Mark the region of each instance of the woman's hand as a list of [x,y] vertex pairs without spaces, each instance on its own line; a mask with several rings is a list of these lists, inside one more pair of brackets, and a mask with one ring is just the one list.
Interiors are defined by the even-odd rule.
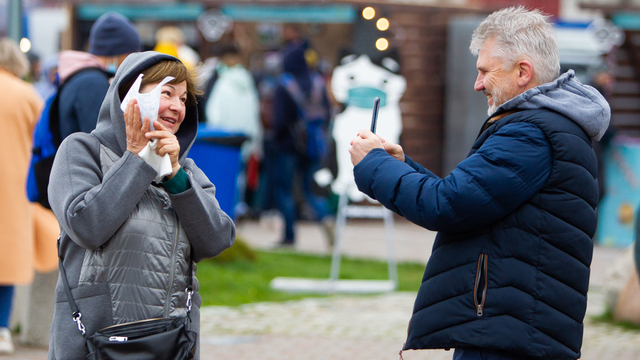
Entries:
[[165,154],[169,154],[172,166],[172,173],[166,177],[169,179],[173,178],[181,167],[179,163],[180,145],[175,135],[168,130],[158,121],[154,121],[154,128],[156,129],[145,134],[147,141],[150,139],[157,139],[156,152],[159,156],[164,156]]
[[130,151],[136,155],[148,144],[149,140],[145,135],[149,130],[149,119],[145,118],[143,123],[140,119],[141,117],[139,107],[136,99],[132,99],[128,104],[124,114],[126,130],[126,137],[127,145],[126,150]]

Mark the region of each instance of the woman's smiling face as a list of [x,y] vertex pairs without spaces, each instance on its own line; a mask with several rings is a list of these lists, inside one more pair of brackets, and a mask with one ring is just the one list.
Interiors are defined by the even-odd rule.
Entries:
[[[186,113],[187,89],[187,84],[185,80],[177,84],[166,84],[162,86],[160,100],[158,115],[158,121],[175,135],[185,117]],[[140,91],[142,93],[147,93],[154,89],[159,83],[150,83],[143,86]]]

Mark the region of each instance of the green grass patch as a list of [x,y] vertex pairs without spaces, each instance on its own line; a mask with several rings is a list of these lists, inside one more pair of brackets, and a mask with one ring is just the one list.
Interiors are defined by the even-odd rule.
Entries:
[[[293,300],[311,296],[324,296],[309,294],[294,294],[272,290],[269,286],[270,281],[276,277],[295,277],[328,279],[330,274],[331,257],[298,253],[284,250],[271,252],[263,251],[255,251],[255,259],[240,257],[230,261],[224,261],[206,260],[199,263],[197,269],[197,276],[200,283],[200,293],[203,299],[203,305],[223,305],[234,306],[253,302]],[[383,280],[388,279],[387,263],[383,261],[342,258],[340,279],[360,279]],[[398,265],[399,291],[418,291],[424,270],[424,265],[413,263],[402,263]]]
[[606,311],[599,315],[595,316],[591,316],[591,318],[594,322],[607,324],[614,325],[627,330],[636,331],[640,331],[640,326],[636,324],[629,321],[618,321],[614,319],[613,312],[611,309],[607,309]]

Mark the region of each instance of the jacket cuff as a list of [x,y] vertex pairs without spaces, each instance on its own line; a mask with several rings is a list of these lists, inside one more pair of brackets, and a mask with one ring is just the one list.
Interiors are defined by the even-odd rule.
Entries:
[[160,184],[171,194],[176,194],[181,193],[191,188],[191,185],[188,176],[181,166],[180,168],[174,177],[166,181],[164,181]]
[[359,190],[374,199],[376,199],[372,190],[372,185],[379,166],[390,157],[384,149],[375,148],[366,155],[354,168],[354,179]]

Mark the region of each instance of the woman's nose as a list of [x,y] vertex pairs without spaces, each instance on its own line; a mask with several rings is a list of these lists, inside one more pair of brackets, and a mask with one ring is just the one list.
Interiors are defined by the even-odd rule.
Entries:
[[182,101],[178,98],[176,97],[172,97],[170,103],[170,109],[177,111],[182,108]]

